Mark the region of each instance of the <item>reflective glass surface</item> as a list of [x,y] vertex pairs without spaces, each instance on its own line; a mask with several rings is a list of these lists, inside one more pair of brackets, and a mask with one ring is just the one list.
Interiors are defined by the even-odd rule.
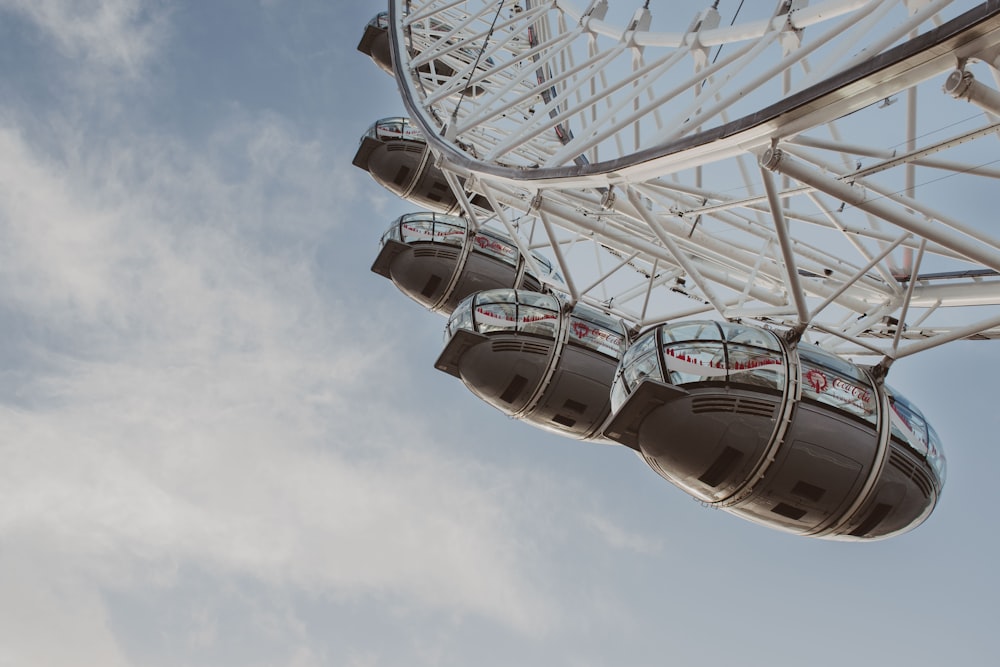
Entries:
[[624,326],[620,321],[608,316],[597,310],[581,304],[576,306],[570,314],[570,327],[568,337],[568,341],[572,344],[580,345],[617,359],[621,357],[626,338]]
[[798,347],[801,367],[802,395],[804,399],[809,399],[831,406],[849,414],[855,415],[872,424],[877,421],[877,394],[867,375],[854,364],[816,346],[803,344]]
[[491,256],[501,260],[511,265],[515,265],[518,263],[519,253],[517,247],[511,239],[485,230],[478,231],[473,240],[475,249],[483,254]]
[[368,137],[376,139],[380,141],[391,140],[399,140],[424,141],[422,134],[416,127],[412,125],[410,119],[403,117],[391,117],[377,120],[368,130],[362,138]]
[[729,373],[729,382],[736,384],[745,384],[777,390],[783,390],[786,381],[787,371],[784,361],[784,353],[775,350],[728,343],[727,348],[727,361]]
[[661,330],[663,343],[697,340],[722,340],[721,333],[717,324],[710,321],[708,322],[687,322],[670,325],[664,325]]
[[727,376],[725,361],[725,344],[721,342],[697,342],[675,343],[664,345],[663,357],[667,372],[667,378],[670,383],[680,385],[696,382],[713,381],[724,381]]
[[628,395],[634,391],[640,382],[648,377],[663,382],[662,374],[656,354],[656,342],[659,337],[658,329],[651,329],[640,335],[625,352],[620,362],[612,385],[611,396],[612,411],[616,411],[625,401]]
[[891,411],[890,415],[892,432],[894,436],[921,454],[927,456],[929,449],[929,443],[930,439],[928,425],[921,412],[893,387],[885,386],[889,396]]
[[449,319],[446,328],[446,341],[452,337],[458,330],[462,329],[470,331],[474,331],[471,302],[472,296],[463,300],[453,312]]
[[554,296],[532,292],[509,289],[496,289],[476,293],[468,297],[460,303],[450,317],[447,327],[447,336],[452,336],[459,328],[486,334],[502,331],[513,331],[555,339],[560,317],[560,303]]
[[934,428],[929,424],[919,409],[893,387],[884,385],[889,396],[890,406],[891,431],[893,438],[907,445],[915,451],[925,456],[927,461],[935,472],[942,485],[946,479],[946,463],[941,440]]
[[723,322],[719,324],[725,335],[726,342],[762,348],[774,351],[781,351],[781,346],[776,336],[769,331],[756,327]]
[[532,252],[531,255],[536,264],[540,275],[537,277],[546,278],[551,277],[560,282],[564,282],[562,277],[555,269],[551,261],[545,257],[536,253]]
[[426,212],[405,214],[392,223],[390,227],[383,236],[383,245],[386,240],[391,239],[407,243],[427,242],[440,243],[457,246],[461,246],[466,238],[467,224],[465,220],[456,216]]
[[[772,333],[763,329],[737,324],[706,321],[691,321],[661,326],[641,334],[623,356],[612,392],[614,409],[645,379],[650,378],[679,385],[701,382],[723,382],[761,387],[780,392],[785,387],[787,372],[781,341]],[[661,344],[664,368],[660,369],[656,351],[657,340]]]
[[502,331],[511,331],[554,339],[559,335],[561,319],[567,318],[568,342],[619,359],[626,340],[626,333],[622,323],[588,306],[578,305],[567,314],[563,314],[562,304],[556,296],[531,291],[508,289],[495,289],[476,293],[461,302],[450,316],[446,331],[446,337],[451,337],[459,328],[486,334]]
[[929,435],[927,459],[929,463],[936,472],[941,484],[945,483],[946,473],[946,462],[943,451],[942,444],[938,435],[932,426],[928,423],[928,433]]

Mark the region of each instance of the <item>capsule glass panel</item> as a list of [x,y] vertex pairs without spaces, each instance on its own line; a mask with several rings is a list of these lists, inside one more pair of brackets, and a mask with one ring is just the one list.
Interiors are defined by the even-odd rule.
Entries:
[[493,257],[513,266],[518,264],[519,256],[519,252],[516,245],[511,239],[483,230],[479,230],[476,234],[473,240],[474,245],[480,253]]
[[894,388],[886,386],[889,397],[891,410],[890,415],[893,437],[905,444],[915,451],[926,457],[930,449],[930,439],[929,426],[919,409]]
[[581,304],[574,308],[570,315],[570,326],[568,334],[568,343],[588,348],[615,359],[620,359],[625,343],[624,328],[620,321],[610,317],[599,311]]
[[730,323],[719,323],[726,339],[728,381],[735,385],[748,385],[780,392],[784,389],[787,372],[784,355],[780,342],[772,332],[763,329]]
[[946,479],[946,475],[947,469],[941,441],[934,428],[928,423],[928,432],[929,438],[928,447],[927,460],[937,475],[940,484],[943,485]]
[[812,345],[801,345],[798,349],[801,367],[802,395],[804,400],[811,400],[830,406],[874,425],[877,420],[877,395],[869,377],[859,368],[850,362],[820,348]]
[[482,334],[487,334],[504,331],[515,332],[554,338],[558,329],[560,306],[558,299],[551,295],[507,289],[496,289],[474,294],[462,301],[452,314],[448,324],[448,337],[452,337],[459,328]]
[[413,125],[409,118],[403,117],[389,117],[376,121],[365,133],[361,139],[370,138],[382,141],[404,140],[425,143],[423,136],[419,129]]
[[616,410],[644,379],[649,378],[662,382],[663,378],[657,357],[656,350],[657,335],[654,331],[650,331],[635,340],[633,344],[626,350],[620,362],[612,388],[611,395],[612,409]]
[[439,243],[461,247],[465,240],[468,227],[465,219],[455,216],[430,212],[405,214],[395,221],[383,236],[382,243],[390,239],[409,244],[422,242]]

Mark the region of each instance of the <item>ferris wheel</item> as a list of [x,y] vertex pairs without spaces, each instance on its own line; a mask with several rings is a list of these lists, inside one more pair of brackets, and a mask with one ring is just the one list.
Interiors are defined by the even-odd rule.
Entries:
[[[697,498],[759,522],[812,536],[859,539],[893,534],[922,521],[934,506],[944,475],[933,431],[900,395],[881,387],[892,361],[951,341],[1000,338],[1000,243],[992,228],[1000,163],[1000,1],[917,0],[792,0],[766,3],[569,0],[390,0],[388,11],[372,20],[360,47],[396,78],[409,117],[374,124],[354,163],[367,169],[398,194],[438,211],[427,219],[400,220],[373,269],[383,273],[415,235],[438,242],[451,235],[474,240],[481,249],[462,249],[460,262],[485,253],[516,258],[506,287],[560,298],[469,295],[489,270],[418,285],[410,296],[447,315],[452,342],[437,364],[504,411],[556,431],[577,428],[574,437],[607,439],[635,448],[656,471]],[[556,369],[570,347],[552,348],[520,400],[507,360],[460,368],[481,334],[504,329],[517,334],[546,332],[564,342],[601,332],[590,348],[625,340],[610,372],[588,361],[573,382],[611,390],[609,410],[571,419],[554,407],[556,400],[581,405]],[[797,439],[830,427],[824,415],[808,417],[810,399],[872,426],[874,448],[869,455],[795,449]],[[733,400],[734,420],[715,420],[712,445],[668,446],[652,435],[688,419],[700,388],[713,386]],[[895,467],[928,501],[907,510],[884,489],[898,439]],[[840,456],[843,479],[805,480],[806,460]],[[393,147],[414,154],[404,167],[377,152],[395,132]],[[735,425],[768,434],[747,445],[725,435]],[[861,356],[874,362],[863,369],[837,360]],[[846,443],[856,437],[853,425],[833,428]],[[836,502],[822,499],[838,483],[846,489]],[[688,440],[706,426],[685,426]]]

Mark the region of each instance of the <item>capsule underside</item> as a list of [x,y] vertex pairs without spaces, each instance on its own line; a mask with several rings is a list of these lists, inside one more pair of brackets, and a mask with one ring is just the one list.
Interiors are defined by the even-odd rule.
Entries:
[[[458,363],[458,375],[465,385],[480,398],[507,414],[514,415],[531,424],[566,436],[583,439],[593,437],[610,413],[609,390],[617,362],[571,346],[564,347],[550,377],[549,367],[558,344],[551,340],[545,340],[517,334],[503,334],[488,337],[462,354]],[[536,400],[532,401],[543,382],[547,382],[542,395]],[[450,355],[447,347],[442,356]]]
[[370,57],[375,64],[386,73],[394,76],[389,36],[387,28],[379,26],[374,22],[370,22],[366,27],[357,49]]
[[[615,330],[605,322],[581,321],[588,314],[578,306],[572,313],[562,312],[556,297],[541,295],[532,296],[534,304],[550,302],[549,311],[521,304],[521,311],[515,311],[513,303],[502,304],[518,314],[497,325],[497,318],[502,312],[488,313],[490,294],[515,293],[518,299],[527,299],[531,293],[511,290],[493,290],[472,295],[460,304],[449,322],[450,336],[435,367],[460,378],[474,394],[505,413],[544,429],[577,439],[602,439],[600,431],[610,412],[610,387],[617,365],[623,331]],[[479,307],[477,298],[488,303]],[[464,323],[454,327],[456,319]]]
[[476,292],[499,288],[516,288],[534,291],[541,291],[541,283],[531,275],[510,264],[474,251],[465,255],[460,247],[424,242],[408,244],[395,241],[386,241],[372,269],[389,278],[403,292],[412,299],[430,309],[449,315],[461,300]]
[[[884,399],[877,419],[839,409],[823,402],[831,398],[814,387],[797,397],[793,386],[787,391],[747,384],[745,374],[736,373],[722,377],[712,368],[713,378],[676,385],[653,378],[642,379],[619,407],[605,432],[609,439],[633,447],[657,473],[697,499],[722,508],[741,517],[779,529],[830,539],[873,539],[908,531],[926,519],[937,502],[942,482],[933,465],[895,428],[889,436],[890,402]],[[874,406],[874,400],[860,393],[862,389],[845,390],[849,382],[838,377],[836,382],[819,388],[839,391],[837,398],[861,396]],[[815,368],[808,377],[819,384]]]
[[442,171],[433,164],[433,156],[425,142],[409,140],[380,140],[366,136],[362,141],[353,163],[357,166],[368,171],[374,180],[391,192],[421,207],[444,213],[455,212],[458,208],[458,202],[447,183]]
[[[637,434],[638,447],[647,463],[663,477],[704,502],[721,502],[733,496],[762,464],[771,442],[780,403],[739,389],[704,388],[654,409],[643,419]],[[821,533],[839,523],[881,461],[877,457],[877,431],[817,406],[799,404],[783,443],[759,482],[726,510],[754,521],[804,534]],[[888,463],[876,483],[874,496],[831,536],[866,538],[886,536],[906,529],[929,514],[938,497],[930,468],[898,443],[891,443]]]

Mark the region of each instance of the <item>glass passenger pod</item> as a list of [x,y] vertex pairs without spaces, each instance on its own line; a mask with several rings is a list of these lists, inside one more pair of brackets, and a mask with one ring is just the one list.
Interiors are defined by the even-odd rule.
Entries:
[[[353,164],[369,173],[373,179],[392,193],[417,205],[441,213],[457,213],[460,206],[441,169],[434,164],[434,158],[421,132],[407,117],[389,117],[377,121],[362,136]],[[487,199],[480,195],[471,195],[470,204],[484,210],[492,210]]]
[[658,326],[640,335],[624,355],[612,386],[612,405],[616,415],[605,432],[609,438],[636,449],[657,473],[705,503],[722,501],[740,489],[766,453],[778,423],[787,384],[787,356],[778,338],[766,330],[727,323],[692,321]]
[[[613,418],[604,431],[608,438],[637,449],[654,471],[700,500],[718,505],[743,518],[787,531],[833,539],[871,539],[889,536],[918,526],[934,508],[943,480],[943,459],[938,438],[911,404],[894,393],[883,399],[882,391],[863,369],[818,347],[802,344],[793,353],[774,334],[755,327],[713,322],[685,322],[657,327],[642,334],[623,356],[612,387]],[[891,442],[887,430],[891,403],[894,427]]]
[[474,292],[505,287],[538,292],[543,290],[544,281],[556,278],[549,261],[532,252],[533,263],[543,275],[536,275],[512,239],[497,231],[482,229],[474,232],[464,218],[430,212],[419,212],[404,215],[394,221],[382,237],[380,252],[372,267],[373,271],[391,280],[405,294],[428,309],[447,314],[451,313],[460,301]]
[[504,413],[561,435],[588,440],[601,439],[601,428],[610,413],[609,391],[614,373],[628,337],[624,325],[596,309],[580,304],[571,308],[554,295],[509,289],[497,289],[476,293],[463,300],[453,312],[446,327],[445,348],[435,365],[438,369],[460,378],[472,392]]
[[362,37],[357,47],[358,51],[368,55],[377,66],[388,74],[393,75],[393,70],[388,31],[389,21],[388,12],[380,12],[367,23]]

